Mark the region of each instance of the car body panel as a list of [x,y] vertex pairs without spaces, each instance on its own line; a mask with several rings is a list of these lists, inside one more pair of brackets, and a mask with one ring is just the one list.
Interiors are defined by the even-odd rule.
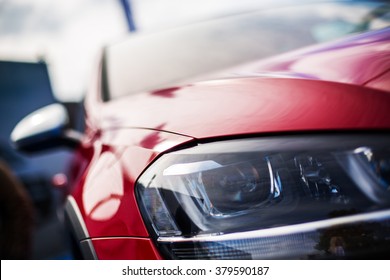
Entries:
[[84,173],[73,191],[73,195],[78,205],[89,234],[88,238],[99,237],[126,236],[147,237],[148,233],[139,212],[134,191],[134,182],[148,165],[161,151],[193,140],[191,138],[169,133],[150,130],[134,129],[125,129],[123,130],[109,130],[94,139],[91,158],[78,156],[78,164],[83,165],[82,161],[89,162]]
[[146,93],[112,101],[103,106],[102,115],[104,120],[103,127],[108,128],[117,126],[122,127],[146,127],[151,129],[169,131],[197,138],[205,138],[249,134],[331,130],[386,129],[390,128],[390,119],[386,117],[390,102],[390,94],[380,91],[352,85],[312,80],[273,78],[256,78],[228,79],[202,83],[166,90],[170,96],[153,93]]

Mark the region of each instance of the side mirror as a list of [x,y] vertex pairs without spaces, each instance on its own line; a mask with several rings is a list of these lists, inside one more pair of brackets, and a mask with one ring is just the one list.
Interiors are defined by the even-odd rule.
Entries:
[[62,105],[58,103],[46,106],[28,115],[19,122],[11,133],[11,141],[18,150],[28,152],[41,151],[56,147],[62,146],[75,147],[80,143],[81,137],[81,133],[67,128],[69,120],[69,117],[66,108]]

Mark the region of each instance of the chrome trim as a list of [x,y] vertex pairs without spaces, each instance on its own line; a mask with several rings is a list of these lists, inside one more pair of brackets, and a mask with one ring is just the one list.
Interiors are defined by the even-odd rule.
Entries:
[[273,169],[270,161],[268,157],[265,159],[266,161],[269,172],[270,180],[270,193],[273,194],[274,194],[275,189],[275,185]]
[[72,196],[68,196],[67,199],[65,206],[65,211],[70,219],[70,221],[76,237],[78,241],[89,238],[90,237],[79,208],[76,201],[75,200]]
[[326,228],[355,223],[360,222],[375,221],[387,219],[390,219],[390,210],[385,210],[372,213],[359,214],[351,216],[342,217],[307,223],[279,227],[245,232],[234,233],[215,235],[201,235],[189,238],[181,237],[160,237],[156,240],[163,243],[186,242],[216,242],[247,239],[262,238],[273,236],[277,236],[294,234],[319,230]]
[[82,240],[80,243],[80,249],[82,253],[84,260],[98,260],[93,244],[92,240],[90,239],[86,239],[88,240]]
[[68,196],[65,205],[65,213],[69,221],[72,233],[76,239],[80,244],[81,253],[85,259],[98,259],[94,248],[92,242],[89,238],[90,236],[79,208],[76,201],[72,196]]

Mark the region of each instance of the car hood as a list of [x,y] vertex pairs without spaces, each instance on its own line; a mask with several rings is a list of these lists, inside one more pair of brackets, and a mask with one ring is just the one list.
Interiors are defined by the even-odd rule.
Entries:
[[130,96],[106,103],[100,115],[102,127],[109,129],[132,128],[150,129],[169,132],[197,138],[205,138],[266,133],[273,133],[334,130],[373,130],[390,129],[390,119],[388,113],[390,106],[390,93],[361,86],[316,80],[281,78],[251,77],[242,78],[226,79],[198,83]]

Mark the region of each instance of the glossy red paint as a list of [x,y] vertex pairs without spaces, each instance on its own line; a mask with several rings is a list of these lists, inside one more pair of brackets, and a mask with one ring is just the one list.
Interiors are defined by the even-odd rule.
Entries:
[[94,154],[84,175],[73,194],[78,204],[89,233],[90,237],[134,236],[141,237],[147,237],[148,233],[142,220],[137,204],[134,192],[134,183],[144,169],[161,151],[186,142],[193,139],[178,135],[151,130],[129,129],[104,131],[94,143]]
[[98,238],[92,240],[96,253],[99,259],[104,260],[110,259],[121,260],[157,260],[162,259],[152,243],[151,239],[141,238]]
[[386,117],[390,103],[390,94],[380,91],[352,85],[312,80],[273,78],[261,78],[260,77],[221,80],[196,84],[174,91],[171,98],[146,93],[110,102],[104,105],[102,109],[102,117],[106,120],[103,124],[107,130],[114,126],[129,127],[146,127],[154,129],[161,129],[196,138],[206,138],[218,136],[225,136],[249,134],[328,130],[386,129],[390,127],[390,119]]

